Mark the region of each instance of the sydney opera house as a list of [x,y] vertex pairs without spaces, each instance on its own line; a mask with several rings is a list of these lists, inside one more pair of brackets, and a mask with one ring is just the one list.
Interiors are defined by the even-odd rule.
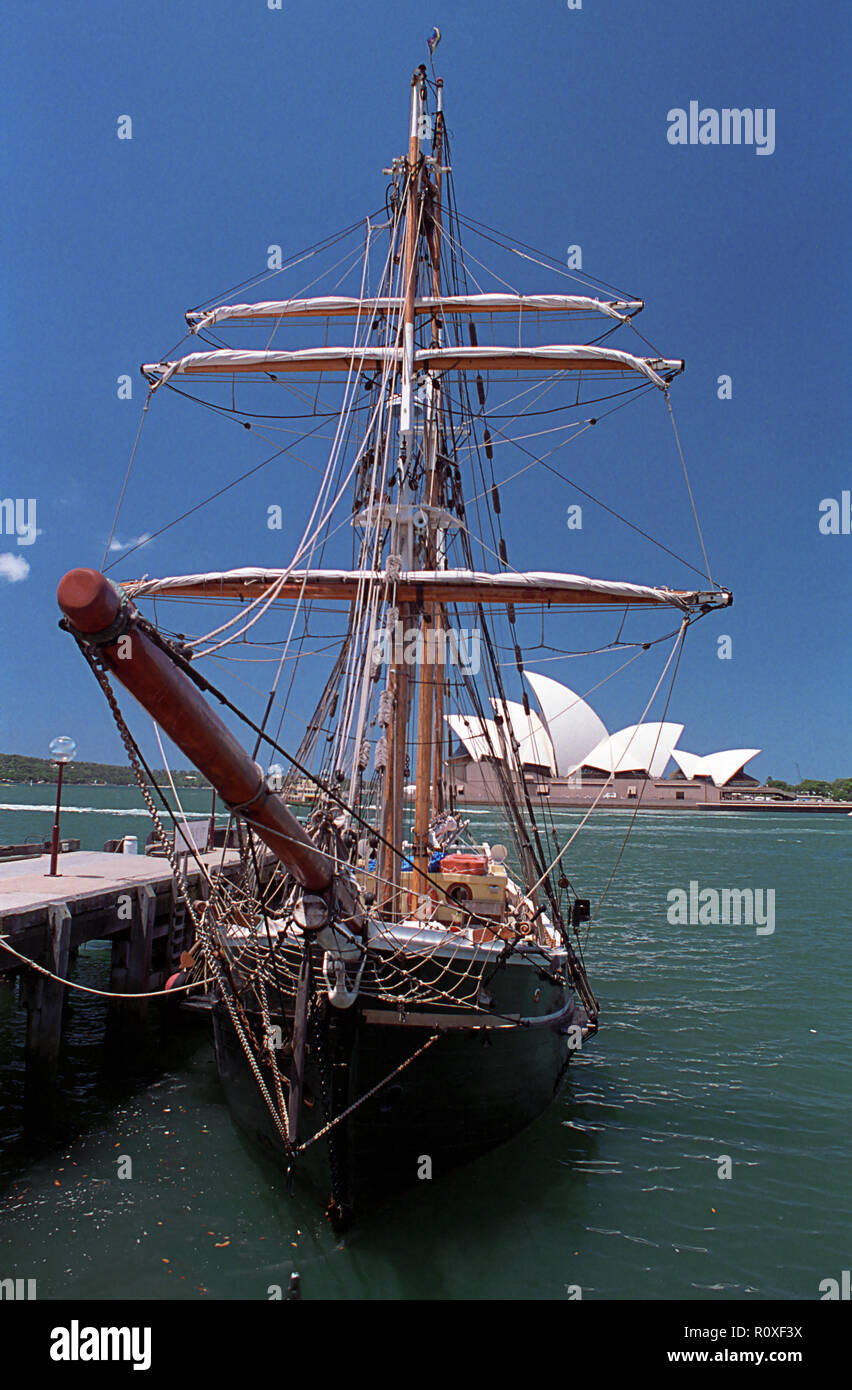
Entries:
[[[499,799],[498,763],[507,764],[517,781],[522,776],[532,797],[549,797],[553,805],[586,806],[598,799],[610,806],[714,806],[754,804],[758,781],[743,770],[761,749],[733,749],[700,755],[679,748],[684,725],[671,722],[641,723],[609,733],[599,716],[583,698],[551,677],[527,671],[524,675],[541,713],[518,703],[493,699],[494,719],[455,714],[444,716],[459,744],[449,762],[457,797],[469,803],[490,803]],[[768,789],[760,788],[761,799]]]

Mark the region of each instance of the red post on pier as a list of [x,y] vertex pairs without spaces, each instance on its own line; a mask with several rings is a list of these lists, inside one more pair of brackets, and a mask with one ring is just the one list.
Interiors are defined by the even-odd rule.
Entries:
[[49,746],[51,760],[58,765],[58,780],[56,808],[51,847],[51,858],[49,876],[57,876],[57,866],[59,847],[59,828],[61,795],[64,765],[73,759],[76,753],[76,741],[65,734],[52,739]]
[[55,817],[52,834],[51,857],[49,876],[57,876],[57,866],[59,847],[60,817],[60,809],[64,762],[60,761],[58,765],[58,778]]

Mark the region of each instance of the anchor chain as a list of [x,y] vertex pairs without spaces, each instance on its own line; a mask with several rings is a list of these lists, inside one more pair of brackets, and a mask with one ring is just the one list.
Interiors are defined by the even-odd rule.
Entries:
[[374,1096],[432,1046],[442,1035],[442,1030],[430,1036],[421,1046],[390,1073],[361,1096],[308,1140],[298,1146],[297,1152],[301,1152],[325,1136],[337,1125],[353,1113],[363,1104]]
[[205,964],[210,969],[229,1014],[242,1049],[288,1154],[292,1151],[286,1108],[279,1112],[268,1090],[239,1015],[237,1002],[232,996],[211,940],[207,922],[207,910],[199,916],[189,894],[189,888],[173,846],[165,832],[157,809],[147,785],[132,736],[119,707],[105,670],[86,645],[75,634],[75,639],[103,691],[126,751],[140,791],[154,825],[155,834],[172,869],[180,893],[195,928],[196,938],[200,941]]
[[314,994],[311,1001],[310,1035],[317,1059],[323,1112],[327,1123],[309,1140],[298,1146],[297,1152],[301,1152],[322,1136],[327,1135],[331,1186],[331,1200],[326,1213],[335,1229],[344,1229],[346,1202],[341,1175],[336,1135],[333,1131],[338,1117],[331,1119],[332,1101],[330,1082],[331,1070],[327,1049],[328,1035],[328,1024],[327,1013],[318,996]]

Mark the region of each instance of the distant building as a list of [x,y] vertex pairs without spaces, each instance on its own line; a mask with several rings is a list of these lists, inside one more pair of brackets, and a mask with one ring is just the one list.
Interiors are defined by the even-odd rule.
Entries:
[[[536,672],[523,673],[541,708],[541,714],[518,703],[491,699],[495,718],[450,713],[444,718],[460,743],[450,762],[450,776],[459,799],[487,803],[500,799],[500,785],[507,772],[518,785],[522,779],[534,797],[549,797],[554,804],[587,805],[597,800],[627,804],[662,805],[679,803],[708,804],[739,797],[760,786],[743,768],[761,749],[732,749],[701,756],[677,748],[684,726],[673,722],[653,722],[629,726],[611,734],[591,706],[567,686]],[[664,774],[673,758],[677,766],[668,778]]]

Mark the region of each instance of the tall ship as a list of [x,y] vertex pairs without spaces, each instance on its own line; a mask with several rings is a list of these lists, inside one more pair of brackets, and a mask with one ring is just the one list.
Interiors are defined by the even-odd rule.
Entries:
[[[287,563],[121,580],[93,568],[72,569],[58,585],[63,622],[101,686],[151,814],[156,844],[171,858],[196,935],[178,987],[208,992],[218,1068],[234,1118],[287,1172],[320,1191],[338,1229],[377,1197],[475,1158],[529,1126],[557,1097],[571,1059],[598,1030],[599,1006],[583,960],[591,913],[573,829],[562,832],[524,773],[532,748],[547,746],[548,718],[531,707],[525,646],[574,654],[572,620],[616,622],[621,644],[665,656],[653,696],[665,697],[689,626],[732,596],[702,573],[692,589],[512,566],[511,513],[500,492],[520,468],[545,505],[552,478],[535,470],[540,434],[573,439],[638,394],[668,395],[684,363],[651,352],[633,325],[643,301],[567,282],[565,269],[459,213],[441,83],[421,66],[412,75],[407,147],[388,167],[381,209],[280,265],[285,297],[223,296],[186,314],[189,350],[144,365],[145,415],[168,392],[189,398],[275,445],[303,533]],[[213,786],[238,833],[243,870],[237,883],[212,876],[206,898],[187,893],[172,810],[158,796],[119,695],[127,691]],[[462,803],[455,768],[461,738],[488,757],[497,803],[484,837]],[[542,291],[520,292],[462,249],[468,231],[544,270]],[[653,749],[667,737],[665,720],[648,724],[649,700],[631,735]],[[251,659],[270,675],[255,712],[245,692]],[[627,640],[627,627],[649,615],[663,631]],[[242,699],[223,688],[231,660]],[[508,444],[521,449],[521,463],[510,466]]]

